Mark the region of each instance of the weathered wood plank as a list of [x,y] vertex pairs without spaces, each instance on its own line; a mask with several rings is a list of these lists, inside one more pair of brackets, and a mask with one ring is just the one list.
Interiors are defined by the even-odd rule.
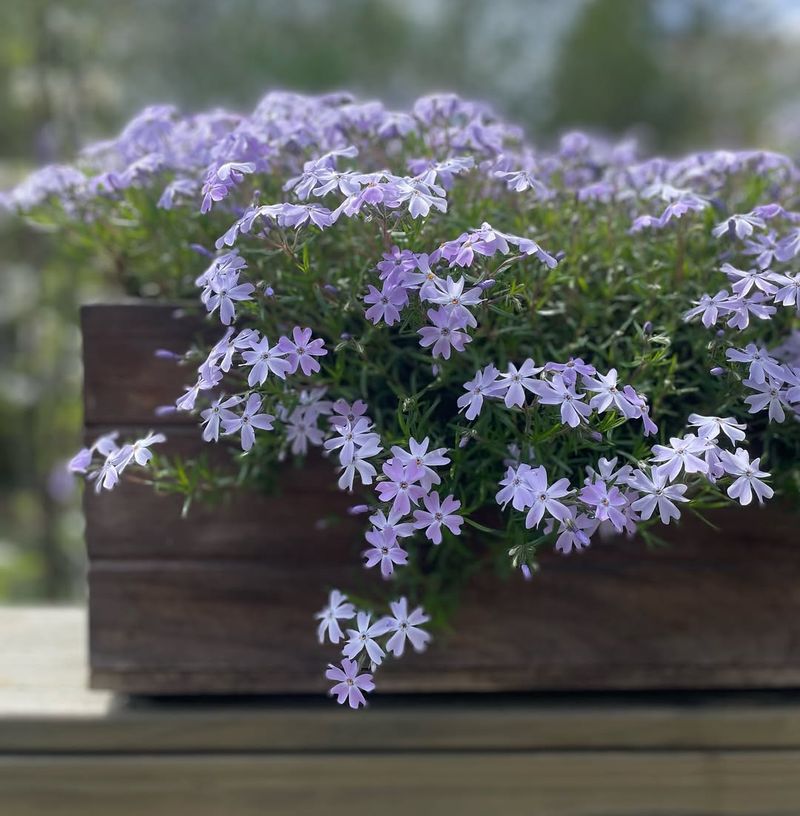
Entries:
[[[159,406],[173,405],[184,384],[191,385],[197,377],[191,369],[154,356],[158,348],[180,353],[185,352],[202,333],[211,331],[193,309],[186,310],[176,305],[134,303],[86,305],[81,310],[84,375],[84,408],[86,425],[180,425],[195,424],[197,419],[185,414],[174,413],[157,419],[155,411]],[[224,334],[217,330],[212,336]]]
[[193,816],[268,814],[350,816],[354,813],[431,814],[454,812],[464,816],[498,813],[504,816],[719,816],[796,816],[800,792],[800,751],[730,752],[610,752],[602,754],[578,751],[566,753],[509,753],[373,754],[238,756],[145,756],[80,758],[0,757],[0,811],[6,816],[132,816],[147,812]]
[[[758,560],[741,551],[706,550],[706,542],[690,540],[680,547],[647,553],[635,542],[617,541],[573,559],[554,559],[531,584],[482,576],[469,587],[450,633],[442,634],[424,657],[409,656],[381,670],[382,691],[508,691],[581,689],[782,687],[800,684],[800,654],[795,646],[800,636],[800,576],[796,560],[785,543],[762,543]],[[333,655],[315,643],[311,613],[321,605],[326,587],[339,582],[366,580],[360,568],[306,542],[285,557],[248,561],[93,561],[90,572],[93,683],[98,686],[145,693],[322,691],[321,667]]]

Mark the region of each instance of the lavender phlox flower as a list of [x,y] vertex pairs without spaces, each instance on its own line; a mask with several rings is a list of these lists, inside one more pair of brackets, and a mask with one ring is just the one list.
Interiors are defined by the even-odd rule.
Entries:
[[534,503],[534,494],[528,477],[532,469],[530,465],[522,463],[517,466],[508,465],[505,477],[499,483],[502,489],[495,496],[497,503],[504,509],[510,500],[514,509],[521,511],[526,510]]
[[312,340],[312,329],[295,326],[292,331],[292,339],[285,336],[280,337],[277,347],[278,351],[285,356],[289,366],[288,373],[294,374],[299,367],[307,377],[320,371],[320,363],[314,358],[328,355],[323,340],[318,338]]
[[473,327],[477,326],[477,320],[467,307],[476,306],[483,301],[481,287],[474,287],[464,292],[465,281],[463,277],[456,281],[449,275],[446,280],[434,279],[434,291],[428,290],[425,294],[421,293],[421,297],[430,302],[444,306],[447,310],[456,314],[465,324]]
[[409,612],[406,598],[403,597],[390,603],[391,617],[387,616],[382,619],[387,633],[392,632],[392,636],[386,641],[386,651],[398,658],[404,654],[406,640],[410,643],[414,650],[419,653],[424,651],[431,639],[430,634],[419,627],[431,620],[420,606]]
[[460,396],[456,402],[460,412],[466,408],[465,419],[472,421],[480,414],[485,398],[496,396],[504,388],[498,381],[499,372],[493,364],[489,364],[476,373],[472,380],[464,383],[463,387],[466,393]]
[[68,463],[67,467],[70,472],[77,473],[85,473],[91,463],[93,452],[98,452],[101,456],[108,457],[117,452],[119,448],[116,442],[119,436],[119,432],[115,431],[108,434],[100,435],[90,447],[84,448],[75,455]]
[[284,191],[294,190],[297,196],[302,200],[307,199],[313,188],[319,184],[325,176],[336,168],[338,158],[353,158],[359,154],[356,146],[351,145],[344,148],[332,150],[314,159],[305,162],[303,166],[303,173],[299,176],[291,178],[282,186]]
[[283,380],[292,369],[291,364],[285,359],[286,351],[282,350],[279,344],[270,347],[268,338],[263,337],[258,341],[253,343],[250,350],[242,352],[243,366],[252,366],[248,376],[248,384],[252,387],[265,382],[270,373]]
[[755,230],[766,229],[766,223],[763,218],[751,212],[744,214],[734,214],[714,227],[712,231],[712,235],[718,238],[725,235],[742,240],[750,237]]
[[754,493],[760,504],[774,495],[773,489],[762,480],[769,478],[770,474],[760,470],[760,458],[756,458],[751,463],[749,453],[744,449],[738,447],[733,455],[727,451],[721,451],[720,456],[725,472],[736,478],[726,491],[728,496],[744,505],[750,504]]
[[208,286],[210,291],[206,301],[207,312],[212,313],[219,307],[221,322],[225,325],[231,324],[236,316],[234,301],[249,301],[256,287],[249,283],[240,284],[238,281],[239,273],[235,271],[223,271],[217,273],[209,282]]
[[380,500],[384,502],[392,501],[392,511],[402,515],[408,514],[411,509],[411,504],[417,505],[419,501],[427,492],[419,483],[424,474],[423,469],[414,462],[405,464],[396,459],[391,459],[384,464],[382,470],[387,479],[378,483],[376,487]]
[[657,509],[662,524],[668,525],[672,519],[680,519],[680,512],[674,502],[687,502],[688,498],[684,495],[687,489],[685,484],[669,484],[668,472],[661,468],[651,468],[649,475],[637,468],[629,479],[629,484],[638,491],[644,495],[640,498],[632,502],[631,506],[633,510],[640,514],[642,520],[648,520]]
[[303,205],[288,203],[282,203],[276,214],[278,224],[283,227],[297,229],[310,223],[322,230],[330,227],[337,222],[340,209],[332,210],[318,204]]
[[514,171],[494,171],[493,175],[498,178],[505,181],[508,189],[519,193],[532,190],[538,198],[545,200],[551,197],[552,193],[545,183],[535,176],[532,171],[523,169]]
[[775,283],[775,274],[768,269],[755,269],[741,270],[726,262],[722,265],[721,270],[731,282],[733,291],[736,295],[741,297],[749,294],[753,287],[769,295],[774,295],[779,288]]
[[390,510],[388,517],[383,510],[378,510],[369,517],[370,522],[376,530],[382,531],[384,530],[399,538],[410,537],[414,532],[414,526],[412,522],[408,521],[402,521],[403,515],[394,510]]
[[771,230],[767,233],[753,236],[752,238],[744,242],[743,254],[756,257],[756,264],[763,269],[770,267],[775,259],[775,252],[777,240],[776,233]]
[[598,477],[608,484],[615,484],[619,485],[626,484],[633,469],[630,465],[626,464],[617,468],[618,461],[618,457],[614,457],[610,459],[604,457],[600,457],[596,468],[591,465],[586,466],[587,479],[585,483],[590,484]]
[[782,305],[786,307],[794,307],[796,311],[800,314],[800,273],[786,274],[773,273],[771,279],[776,285],[776,290],[774,293],[774,302]]
[[342,651],[343,655],[350,659],[355,659],[363,650],[374,665],[380,665],[385,655],[384,651],[375,639],[389,632],[389,626],[381,620],[371,624],[371,615],[366,612],[358,612],[356,618],[356,629],[348,629],[347,634],[349,638]]
[[365,535],[367,541],[371,546],[362,553],[367,569],[380,564],[380,572],[384,579],[388,579],[393,574],[395,565],[406,565],[408,561],[408,553],[400,546],[394,533],[388,527],[381,530],[376,529],[368,531]]
[[338,590],[334,589],[330,592],[327,606],[314,615],[320,622],[318,626],[317,635],[319,643],[324,644],[326,637],[332,644],[337,644],[343,639],[344,634],[339,624],[339,620],[349,620],[355,617],[356,610],[353,604],[349,602],[347,596]]
[[698,435],[709,439],[716,439],[721,432],[733,443],[745,440],[746,425],[736,421],[735,417],[704,416],[693,412],[688,418],[688,425],[697,428]]
[[286,440],[290,445],[291,452],[295,455],[306,455],[309,445],[318,447],[324,444],[324,436],[317,424],[317,414],[298,405],[291,413],[285,423]]
[[255,429],[270,431],[273,427],[274,416],[266,413],[260,413],[262,398],[256,394],[250,394],[241,415],[234,414],[234,418],[230,419],[223,417],[222,422],[224,433],[228,435],[240,432],[242,449],[246,452],[252,448],[255,442]]
[[[414,265],[409,269],[404,270],[402,278],[402,286],[407,289],[419,289],[419,297],[424,301],[430,295],[435,295],[439,290],[435,284],[439,279],[431,268],[431,264],[435,264],[439,258],[439,250],[429,255],[425,253],[414,256]],[[413,269],[419,270],[414,273]]]
[[211,406],[200,413],[202,421],[201,426],[203,429],[202,437],[205,442],[218,441],[220,432],[221,421],[232,422],[236,421],[236,414],[229,409],[239,404],[242,400],[242,396],[232,396],[227,398],[223,397],[218,398]]
[[683,470],[688,474],[696,473],[707,474],[708,466],[704,458],[701,458],[706,450],[706,439],[692,434],[688,434],[682,437],[671,437],[669,446],[654,445],[652,449],[653,461],[659,464],[658,470],[666,475],[670,482],[674,481]]
[[525,405],[525,390],[533,394],[537,394],[545,388],[545,383],[536,377],[543,369],[543,367],[537,367],[532,359],[528,357],[518,369],[514,363],[509,363],[507,371],[499,375],[497,395],[503,394],[504,402],[507,408]]
[[408,304],[408,292],[403,286],[392,284],[387,280],[380,291],[372,285],[368,285],[368,294],[364,296],[364,302],[372,305],[365,312],[365,317],[376,325],[382,320],[390,327],[400,320],[401,310]]
[[446,527],[453,535],[459,535],[464,519],[456,511],[461,507],[461,503],[450,494],[441,501],[438,492],[434,491],[422,498],[425,510],[418,509],[413,512],[414,522],[414,527],[418,529],[425,529],[425,536],[435,545],[439,545],[442,540],[442,526]]
[[580,490],[579,497],[582,502],[593,510],[595,519],[602,521],[609,521],[618,532],[622,532],[628,521],[626,516],[622,509],[628,505],[628,500],[618,487],[614,486],[609,487],[601,478],[587,483],[585,487]]
[[624,393],[624,389],[619,386],[617,370],[613,367],[605,375],[598,372],[594,377],[583,377],[583,384],[586,389],[597,394],[589,401],[589,406],[600,414],[613,408],[628,419],[641,417],[641,409]]
[[541,466],[524,471],[523,476],[532,495],[532,503],[526,516],[525,523],[526,528],[538,527],[546,512],[556,519],[563,519],[568,513],[567,507],[558,499],[564,498],[572,493],[568,479],[564,478],[558,480],[549,486],[547,470]]
[[352,459],[355,451],[375,441],[378,435],[372,431],[372,423],[365,417],[359,417],[352,422],[348,421],[344,424],[337,424],[333,425],[336,435],[325,441],[324,446],[327,451],[339,450],[339,457],[342,465],[347,465]]
[[545,381],[544,386],[536,391],[541,404],[559,405],[562,423],[574,428],[591,415],[592,410],[583,400],[585,395],[576,391],[574,385],[567,382],[562,374],[556,372],[550,381]]
[[774,251],[774,257],[781,262],[787,262],[792,260],[800,251],[800,226],[793,229],[786,235],[779,240]]
[[592,377],[597,373],[594,366],[584,362],[582,358],[570,358],[566,363],[551,362],[547,362],[543,369],[548,372],[558,372],[562,374],[565,382],[574,385],[579,374],[585,377]]
[[419,443],[412,437],[408,439],[409,448],[408,452],[399,446],[392,446],[391,451],[393,458],[404,464],[415,464],[423,471],[419,481],[425,491],[429,491],[433,485],[439,485],[441,480],[434,468],[449,464],[450,460],[447,456],[447,449],[443,447],[428,451],[430,440],[427,436]]
[[343,659],[340,668],[330,663],[325,674],[326,679],[333,681],[335,685],[330,689],[329,694],[336,697],[339,704],[347,702],[351,709],[357,709],[361,706],[366,706],[366,699],[363,692],[372,692],[375,687],[372,674],[366,672],[359,674],[359,667],[356,661]]
[[406,203],[411,218],[427,217],[433,208],[443,213],[447,211],[447,204],[444,188],[431,183],[427,183],[419,178],[399,179],[396,184],[391,204],[396,207]]
[[377,474],[377,470],[369,460],[380,453],[384,449],[379,445],[380,437],[376,433],[359,448],[355,449],[349,461],[342,466],[342,472],[337,483],[341,490],[352,491],[355,475],[358,474],[363,485],[371,485]]
[[787,391],[782,388],[783,378],[777,380],[768,375],[763,382],[759,382],[754,379],[745,379],[741,384],[757,393],[747,396],[744,401],[748,406],[750,414],[758,413],[766,409],[768,413],[769,420],[780,423],[784,422],[786,417],[784,406],[788,406]]
[[769,355],[766,349],[761,348],[750,342],[743,348],[730,348],[726,350],[726,358],[731,361],[749,364],[749,379],[755,383],[763,383],[768,375],[776,380],[783,381],[783,369],[780,363]]
[[475,160],[473,156],[454,156],[441,161],[432,161],[424,159],[408,161],[408,167],[415,176],[426,184],[431,185],[438,183],[446,190],[452,189],[456,176],[469,171],[475,166]]
[[362,400],[357,400],[351,404],[343,399],[337,399],[332,406],[333,415],[330,418],[331,424],[335,426],[341,426],[349,423],[353,424],[360,417],[365,417],[367,409],[367,404]]
[[170,210],[174,207],[176,197],[187,198],[191,198],[196,194],[197,186],[193,180],[185,178],[176,178],[167,184],[159,198],[156,206],[161,209]]
[[774,306],[765,304],[767,296],[761,292],[756,292],[742,297],[736,296],[729,299],[726,304],[730,316],[726,325],[742,331],[749,327],[751,315],[762,320],[770,319],[777,310]]
[[465,332],[466,322],[461,314],[444,308],[432,309],[427,310],[427,317],[433,325],[424,327],[417,332],[421,337],[419,344],[425,348],[432,347],[433,358],[440,357],[449,360],[451,355],[451,348],[461,353],[472,338]]
[[555,549],[565,555],[570,554],[573,550],[579,551],[589,546],[591,542],[591,537],[597,529],[600,523],[597,519],[593,519],[583,513],[579,513],[575,507],[567,507],[567,513],[558,522],[558,536],[555,543]]
[[377,265],[380,275],[381,280],[389,280],[394,285],[399,285],[404,282],[404,273],[409,272],[417,267],[417,257],[409,249],[400,250],[395,244],[388,253],[384,253],[381,260]]
[[244,175],[255,172],[255,165],[250,162],[226,162],[216,166],[213,166],[208,170],[201,193],[203,197],[201,207],[201,213],[205,214],[212,208],[213,204],[222,201],[228,194],[230,190],[243,179]]
[[175,405],[178,410],[185,411],[190,411],[194,409],[195,403],[200,391],[210,390],[216,387],[223,378],[223,374],[220,368],[215,364],[207,360],[198,368],[198,378],[195,384],[191,387],[187,387],[187,391],[180,397],[176,401]]

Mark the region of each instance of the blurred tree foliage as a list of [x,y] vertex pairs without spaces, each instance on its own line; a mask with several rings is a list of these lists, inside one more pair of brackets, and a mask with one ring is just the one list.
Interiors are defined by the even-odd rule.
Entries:
[[[154,102],[174,102],[189,110],[219,105],[249,110],[268,87],[316,91],[345,88],[401,106],[431,90],[450,90],[485,99],[544,139],[577,124],[617,133],[644,122],[646,138],[657,150],[762,141],[770,114],[791,96],[795,49],[759,24],[768,7],[779,8],[781,0],[725,0],[406,0],[135,0],[0,0],[0,189],[9,186],[35,165],[70,157],[79,145],[114,133],[139,107]],[[111,277],[78,261],[57,263],[48,249],[55,237],[32,233],[14,220],[0,220],[0,598],[65,597],[80,593],[82,568],[81,524],[77,493],[60,466],[80,442],[78,303],[112,293]]]

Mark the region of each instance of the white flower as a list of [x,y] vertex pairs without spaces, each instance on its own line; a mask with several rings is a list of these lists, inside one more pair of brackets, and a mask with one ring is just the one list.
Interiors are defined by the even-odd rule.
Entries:
[[760,470],[760,458],[754,459],[751,464],[749,454],[745,449],[737,448],[734,454],[724,451],[720,452],[720,458],[726,472],[731,475],[737,477],[727,490],[729,496],[744,505],[750,504],[754,492],[760,503],[772,497],[775,491],[761,480],[770,477],[769,473]]
[[715,439],[719,436],[720,432],[724,433],[732,442],[743,441],[745,437],[746,424],[742,423],[738,423],[734,417],[727,417],[723,418],[715,416],[707,416],[691,413],[688,419],[689,425],[698,429],[699,436],[711,439]]
[[648,520],[657,508],[662,523],[668,525],[671,519],[680,519],[680,512],[674,502],[687,502],[685,495],[688,486],[681,484],[667,484],[667,472],[657,468],[652,468],[649,478],[643,471],[637,469],[629,479],[629,484],[640,492],[646,494],[632,503],[632,509],[641,515],[642,520]]

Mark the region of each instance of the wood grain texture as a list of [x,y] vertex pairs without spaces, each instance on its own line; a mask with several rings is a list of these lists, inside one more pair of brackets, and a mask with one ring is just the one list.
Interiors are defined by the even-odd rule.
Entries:
[[[690,517],[668,530],[673,546],[649,552],[640,541],[600,540],[584,553],[566,558],[551,553],[543,558],[543,571],[529,584],[517,578],[505,583],[484,574],[469,587],[452,632],[440,636],[423,660],[412,656],[380,671],[382,692],[494,691],[782,687],[800,684],[800,541],[795,514],[771,507],[721,512],[713,518],[723,530],[715,532]],[[186,520],[180,520],[178,502],[132,484],[100,497],[86,491],[87,539],[91,562],[89,575],[92,683],[98,687],[142,693],[314,692],[323,690],[321,668],[335,655],[315,644],[312,615],[332,585],[358,589],[370,577],[360,568],[361,524],[345,516],[348,497],[336,491],[331,465],[320,460],[301,471],[286,471],[282,496],[241,496],[224,508],[199,508]],[[199,327],[191,317],[172,320],[173,307],[130,306],[91,307],[84,311],[87,429],[94,432],[105,423],[152,426],[152,409],[175,398],[175,365],[154,359],[154,348],[186,348]],[[170,427],[171,444],[186,451],[199,444],[196,428]],[[117,372],[134,368],[132,377],[111,374],[107,358],[112,351]]]
[[222,816],[379,813],[385,816],[453,812],[466,815],[583,816],[796,816],[800,797],[800,694],[524,696],[377,697],[369,709],[356,714],[310,698],[129,699],[89,690],[84,686],[85,614],[81,609],[0,609],[0,812],[5,816],[132,816],[147,813],[172,816]]
[[177,816],[242,816],[270,814],[344,816],[361,813],[437,815],[449,811],[464,816],[516,816],[763,816],[796,816],[800,792],[800,751],[730,752],[616,752],[600,753],[578,751],[561,754],[544,753],[328,754],[241,756],[128,756],[84,758],[0,757],[0,811],[6,816],[137,816],[145,812]]

